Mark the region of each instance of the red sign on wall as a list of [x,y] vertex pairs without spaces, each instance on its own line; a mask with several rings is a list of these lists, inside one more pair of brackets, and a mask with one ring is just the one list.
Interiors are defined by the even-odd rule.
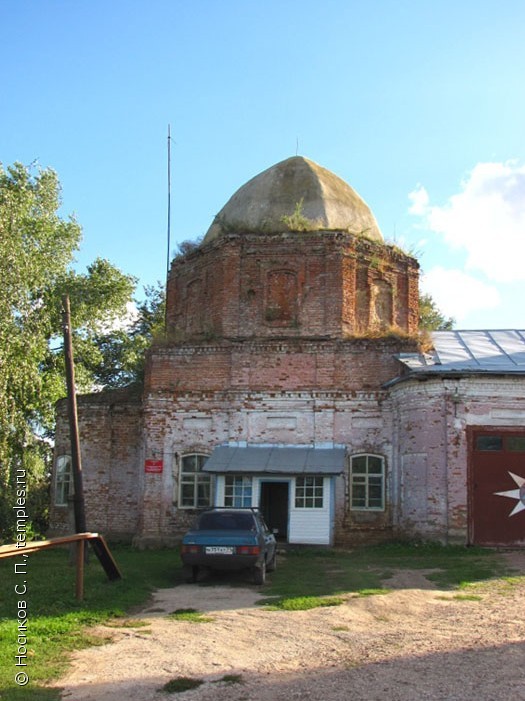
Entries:
[[163,472],[163,460],[147,459],[145,461],[145,473],[153,473],[158,474]]

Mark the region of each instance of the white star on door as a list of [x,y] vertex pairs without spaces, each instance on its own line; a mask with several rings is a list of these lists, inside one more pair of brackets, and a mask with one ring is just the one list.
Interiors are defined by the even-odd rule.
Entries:
[[512,478],[518,487],[517,489],[493,493],[496,495],[516,499],[518,503],[515,506],[509,515],[509,517],[514,515],[524,510],[525,510],[525,478],[519,476],[509,471],[508,473]]

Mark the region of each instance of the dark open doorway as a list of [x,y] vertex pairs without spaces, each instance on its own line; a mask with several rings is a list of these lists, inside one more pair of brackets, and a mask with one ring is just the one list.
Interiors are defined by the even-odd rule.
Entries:
[[279,482],[269,481],[261,483],[260,502],[260,508],[264,518],[269,528],[273,531],[277,541],[286,542],[288,538],[288,516],[289,494],[289,482]]

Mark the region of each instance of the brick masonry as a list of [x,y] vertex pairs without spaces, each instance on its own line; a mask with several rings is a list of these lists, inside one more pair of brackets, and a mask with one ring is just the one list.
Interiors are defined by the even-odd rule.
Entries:
[[[398,371],[393,355],[414,345],[412,341],[362,340],[349,341],[235,342],[219,346],[190,346],[152,349],[145,389],[144,406],[148,440],[147,454],[163,456],[168,469],[160,476],[151,476],[145,495],[144,536],[154,539],[161,518],[161,532],[179,535],[177,501],[178,458],[185,453],[198,452],[209,453],[215,446],[225,443],[324,445],[346,445],[352,453],[370,452],[391,455],[391,422],[384,417],[383,406],[388,394],[380,386]],[[346,531],[376,530],[382,536],[391,532],[391,509],[373,516],[347,512],[345,502],[348,492],[346,479],[339,478],[337,491],[340,515],[337,527],[338,542],[347,540]],[[163,499],[164,504],[160,513],[158,507]]]
[[[468,426],[524,426],[525,402],[521,378],[474,378],[411,380],[385,386],[403,371],[395,355],[418,350],[418,267],[415,260],[392,247],[342,232],[304,232],[276,234],[230,233],[173,260],[167,292],[168,338],[149,349],[144,387],[78,398],[88,527],[112,538],[132,539],[142,547],[176,543],[196,513],[179,505],[179,472],[181,456],[190,453],[208,454],[221,443],[308,445],[345,445],[349,454],[373,453],[384,457],[386,468],[386,507],[384,511],[354,511],[349,508],[349,471],[336,479],[334,523],[336,544],[350,545],[401,537],[468,543]],[[56,456],[68,453],[68,433],[64,403],[58,404]],[[69,531],[68,508],[51,505],[52,533]],[[145,460],[162,460],[162,473],[145,472]]]
[[302,232],[267,235],[244,233],[223,237],[173,261],[167,295],[169,329],[175,341],[222,338],[339,337],[395,329],[411,334],[418,330],[418,264],[414,259],[389,246],[343,232]]
[[[115,390],[110,392],[78,397],[79,428],[87,526],[89,530],[107,534],[113,539],[130,541],[140,528],[140,505],[142,494],[142,454],[143,414],[140,394],[133,390]],[[51,496],[51,511],[50,536],[71,532],[73,528],[72,506],[57,506],[55,502],[55,483],[53,480]],[[55,447],[55,457],[70,454],[69,430],[67,414],[67,403],[63,400],[57,404],[57,423]]]
[[525,396],[523,390],[523,377],[475,377],[439,378],[422,382],[413,380],[399,385],[392,390],[391,397],[395,431],[393,463],[395,467],[391,489],[391,501],[396,504],[397,514],[394,518],[399,533],[408,536],[464,544],[469,542],[469,477],[468,428],[481,427],[497,432],[512,430],[522,431],[525,424]]

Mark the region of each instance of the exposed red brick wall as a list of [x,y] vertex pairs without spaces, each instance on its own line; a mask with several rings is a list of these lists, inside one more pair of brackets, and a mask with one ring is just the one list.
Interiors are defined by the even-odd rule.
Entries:
[[155,346],[150,352],[146,375],[145,392],[171,394],[187,390],[202,392],[234,389],[271,391],[276,390],[349,390],[376,389],[396,375],[398,368],[394,355],[400,352],[415,351],[415,340],[357,339],[342,341],[310,341],[289,339],[285,341],[265,341],[225,342],[215,345]]
[[494,431],[522,429],[525,415],[525,397],[523,393],[523,378],[485,377],[439,378],[423,381],[410,380],[391,389],[394,424],[396,487],[390,498],[397,508],[396,521],[398,534],[409,538],[439,539],[445,542],[468,543],[469,487],[467,431],[469,426],[492,427]]
[[[78,414],[87,528],[92,531],[100,532],[109,538],[130,540],[137,531],[141,499],[142,431],[142,410],[140,394],[129,390],[116,390],[112,392],[78,397]],[[66,402],[62,400],[57,407],[57,425],[55,449],[55,456],[71,454]],[[50,517],[50,534],[59,534],[73,532],[73,521],[69,508],[55,505],[53,483]]]
[[418,265],[415,260],[391,247],[342,232],[304,232],[268,235],[246,234],[223,237],[173,261],[168,285],[167,304],[168,325],[175,341],[202,339],[252,337],[341,337],[394,327],[409,334],[417,332],[418,314]]
[[[149,349],[143,396],[124,391],[78,398],[88,525],[110,537],[135,537],[143,546],[175,543],[191,522],[195,512],[179,507],[179,465],[184,453],[209,453],[222,443],[346,446],[349,455],[367,452],[383,456],[386,468],[386,509],[378,512],[350,511],[348,473],[336,478],[335,541],[342,546],[397,537],[468,542],[468,426],[516,426],[525,416],[522,378],[427,378],[424,383],[409,379],[385,390],[385,385],[402,371],[395,354],[417,351],[418,301],[418,262],[391,247],[341,232],[309,232],[268,235],[227,234],[173,262],[167,294],[168,340]],[[56,454],[69,453],[65,405],[59,405]],[[52,531],[69,532],[68,508],[51,507]],[[144,472],[144,459],[162,459],[163,471],[157,475]]]
[[[166,456],[165,463],[171,465],[162,476],[146,476],[141,543],[157,543],[161,531],[165,539],[182,533],[193,514],[177,508],[177,456],[187,452],[211,452],[215,446],[231,441],[248,441],[254,443],[336,444],[347,445],[350,451],[391,452],[391,424],[382,407],[388,393],[381,386],[397,374],[398,366],[394,354],[415,349],[415,341],[395,339],[312,340],[300,339],[225,341],[214,344],[186,344],[152,347],[148,361],[144,394],[144,413],[149,452]],[[370,515],[349,512],[342,479],[342,497],[336,527],[336,538],[339,543],[357,542],[368,535],[374,539],[381,538],[392,529],[390,510]],[[293,428],[276,428],[270,421],[274,416],[288,416]]]
[[[178,469],[181,454],[191,452],[211,452],[215,446],[228,441],[297,444],[342,444],[351,452],[368,450],[386,455],[389,471],[392,463],[391,420],[383,408],[388,393],[381,386],[399,373],[396,353],[415,351],[418,311],[417,262],[394,248],[343,232],[307,232],[269,235],[235,234],[223,236],[173,262],[167,292],[168,341],[152,346],[147,359],[143,399],[112,393],[84,398],[78,403],[85,470],[86,504],[90,527],[110,535],[137,534],[142,545],[172,542],[189,524],[194,514],[178,506]],[[338,477],[336,538],[338,542],[381,537],[393,528],[390,506],[383,514],[349,514],[345,479]],[[162,458],[164,470],[158,475],[143,472],[146,458]],[[64,450],[65,425],[63,407],[59,411],[57,454]],[[54,530],[64,530],[65,509],[56,508],[52,516]]]

